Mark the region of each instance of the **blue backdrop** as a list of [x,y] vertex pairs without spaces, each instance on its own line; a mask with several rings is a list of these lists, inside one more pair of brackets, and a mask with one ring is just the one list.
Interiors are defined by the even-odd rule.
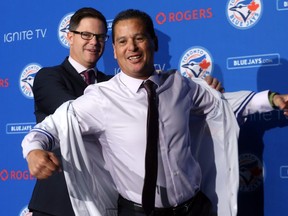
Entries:
[[[225,87],[226,91],[234,91],[246,89],[258,91],[269,89],[284,93],[288,92],[287,80],[288,74],[288,1],[280,0],[228,0],[220,1],[198,0],[157,0],[152,1],[142,0],[133,1],[125,0],[108,0],[104,1],[96,0],[67,1],[61,0],[54,1],[48,0],[11,0],[1,2],[0,13],[0,34],[2,38],[0,44],[0,115],[0,215],[12,216],[25,215],[35,180],[29,173],[26,162],[22,157],[21,148],[21,141],[23,137],[35,124],[35,118],[33,112],[33,95],[31,88],[35,74],[41,67],[55,65],[61,63],[68,54],[69,49],[65,36],[71,15],[78,9],[85,6],[92,6],[103,12],[110,28],[114,16],[121,10],[129,8],[136,8],[146,11],[153,19],[161,48],[156,55],[155,69],[165,69],[178,68],[184,76],[203,76],[211,74],[219,79]],[[274,112],[251,116],[241,129],[239,145],[240,179],[239,204],[239,216],[287,216],[288,192],[288,148],[286,139],[288,131],[288,121],[278,110]],[[108,40],[103,58],[99,61],[98,68],[108,74],[114,74],[120,71],[113,57],[111,39]]]

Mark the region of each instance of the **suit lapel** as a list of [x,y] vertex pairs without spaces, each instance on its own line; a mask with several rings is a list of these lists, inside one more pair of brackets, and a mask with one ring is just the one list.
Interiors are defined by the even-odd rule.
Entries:
[[[84,88],[88,87],[87,86],[87,85],[81,76],[70,63],[68,60],[68,57],[67,57],[62,64],[62,65],[67,73],[72,77],[72,79]],[[97,82],[100,82],[107,81],[114,76],[111,75],[107,75],[102,72],[98,70],[97,71]]]
[[72,81],[79,84],[82,88],[86,88],[87,86],[86,82],[84,81],[82,77],[70,63],[68,60],[68,57],[67,57],[62,64],[62,65],[64,68],[66,72],[67,73],[68,73],[71,78]]

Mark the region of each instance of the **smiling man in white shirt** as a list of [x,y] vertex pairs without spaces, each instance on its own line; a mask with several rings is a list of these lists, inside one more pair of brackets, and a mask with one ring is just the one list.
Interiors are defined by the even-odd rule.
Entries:
[[[203,84],[199,85],[197,80],[193,81],[184,77],[178,72],[174,70],[157,73],[154,68],[154,53],[159,47],[152,20],[146,13],[136,10],[127,10],[118,14],[112,24],[112,34],[114,54],[122,71],[109,81],[89,86],[85,91],[84,95],[73,101],[63,104],[57,111],[35,127],[24,139],[22,143],[24,156],[27,159],[30,171],[35,176],[48,176],[59,169],[59,163],[53,155],[47,151],[61,145],[62,157],[64,170],[71,201],[76,215],[106,215],[107,204],[110,209],[115,199],[112,186],[107,197],[106,189],[98,186],[105,182],[99,174],[99,170],[104,167],[109,173],[115,185],[115,192],[119,193],[118,206],[118,212],[119,216],[128,215],[179,215],[208,216],[213,215],[211,203],[201,191],[202,175],[200,165],[197,160],[205,160],[197,149],[205,142],[207,131],[216,136],[222,141],[223,137],[218,134],[229,133],[233,142],[238,139],[237,123],[232,109],[225,98],[218,92],[211,90]],[[148,105],[146,92],[142,84],[148,80],[152,81],[155,85],[159,116],[158,159],[158,172],[155,193],[155,208],[148,212],[142,208],[142,193],[145,176],[145,165],[147,110]],[[260,94],[248,91],[238,93],[239,100],[234,100],[236,111],[243,116],[258,111],[269,111],[273,109],[268,101],[268,91]],[[237,164],[232,164],[230,168],[227,163],[235,154],[235,148],[228,147],[224,152],[219,153],[225,157],[224,179],[228,176],[225,171],[232,168],[232,176],[237,175]],[[287,108],[287,95],[273,95],[272,101],[274,105],[282,109]],[[103,157],[103,163],[96,167],[91,152],[97,148],[99,157]],[[226,125],[220,133],[215,125],[218,120],[220,125],[227,121]],[[39,160],[30,161],[31,154],[39,154]],[[259,106],[256,99],[264,95],[264,102]],[[69,142],[67,149],[62,148],[63,142]],[[224,155],[232,151],[232,155]],[[104,197],[107,202],[100,200]],[[234,179],[229,177],[228,182]],[[233,189],[237,187],[237,181]],[[236,129],[230,127],[232,124]],[[194,132],[193,127],[197,128]]]

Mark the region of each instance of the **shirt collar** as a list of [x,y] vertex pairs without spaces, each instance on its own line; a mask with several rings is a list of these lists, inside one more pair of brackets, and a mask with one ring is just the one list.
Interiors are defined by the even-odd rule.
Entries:
[[[70,56],[69,55],[68,60],[70,63],[76,70],[79,74],[84,71],[88,69],[88,68],[85,67],[79,63]],[[95,66],[95,70],[97,73],[97,69]]]
[[[137,93],[139,89],[140,89],[142,84],[145,80],[134,78],[130,76],[129,76],[122,71],[121,71],[119,75],[120,79],[121,82],[134,93]],[[148,78],[148,79],[152,81],[159,87],[160,82],[159,78],[159,74],[155,72]]]

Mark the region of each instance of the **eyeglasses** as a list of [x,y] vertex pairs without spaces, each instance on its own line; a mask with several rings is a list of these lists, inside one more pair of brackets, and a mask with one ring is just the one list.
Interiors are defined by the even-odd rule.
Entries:
[[102,42],[104,42],[108,40],[109,36],[110,35],[102,34],[96,34],[89,32],[84,32],[74,31],[70,31],[76,34],[80,34],[82,39],[86,40],[90,40],[95,36],[97,41]]

